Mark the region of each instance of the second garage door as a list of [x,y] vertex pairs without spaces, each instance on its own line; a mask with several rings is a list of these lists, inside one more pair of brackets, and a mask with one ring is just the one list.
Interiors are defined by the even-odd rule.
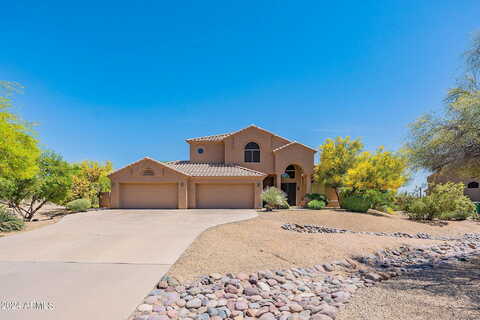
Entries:
[[162,209],[172,209],[177,208],[178,199],[177,190],[177,184],[173,183],[152,184],[130,183],[120,184],[120,199],[121,207],[126,208],[153,209],[155,208]]
[[220,208],[254,208],[254,188],[253,184],[197,184],[196,188],[197,192],[196,196],[197,208],[211,209]]

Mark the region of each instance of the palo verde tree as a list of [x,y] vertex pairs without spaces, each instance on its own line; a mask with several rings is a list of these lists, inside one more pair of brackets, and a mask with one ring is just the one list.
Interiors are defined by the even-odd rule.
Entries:
[[8,207],[12,208],[27,221],[31,221],[36,213],[48,202],[59,204],[63,203],[72,185],[72,176],[74,170],[71,165],[67,162],[59,155],[51,151],[45,151],[37,160],[38,171],[33,177],[25,178],[13,178],[3,179],[3,183],[0,186],[0,198]]
[[363,148],[363,145],[359,139],[351,140],[350,137],[342,138],[338,136],[335,140],[327,139],[324,144],[320,146],[320,163],[315,168],[314,176],[316,181],[323,183],[328,186],[333,188],[339,199],[339,194],[338,189],[345,186],[346,182],[346,173],[355,166],[358,161],[358,156]]
[[72,179],[72,187],[66,201],[69,201],[79,199],[86,199],[90,200],[93,206],[98,206],[100,193],[110,191],[110,181],[107,175],[112,172],[113,168],[112,163],[108,161],[104,164],[94,161],[84,161],[75,165],[74,164],[75,172]]
[[381,146],[373,155],[367,151],[360,154],[357,159],[356,163],[352,168],[348,170],[345,176],[345,185],[353,190],[364,190],[391,191],[396,192],[399,188],[405,184],[408,179],[407,168],[407,160],[405,156],[384,150]]
[[410,136],[406,146],[411,161],[414,167],[426,169],[432,171],[447,171],[451,170],[471,176],[480,174],[480,54],[480,32],[475,35],[471,48],[465,54],[465,72],[457,87],[449,90],[445,102],[444,110],[438,114],[431,113],[424,115],[411,124]]
[[20,86],[13,82],[0,81],[0,185],[4,179],[17,178],[23,179],[33,177],[38,171],[38,165],[37,160],[40,154],[38,143],[31,128],[31,124],[20,119],[17,115],[12,112],[12,102],[11,98],[12,94],[19,90]]

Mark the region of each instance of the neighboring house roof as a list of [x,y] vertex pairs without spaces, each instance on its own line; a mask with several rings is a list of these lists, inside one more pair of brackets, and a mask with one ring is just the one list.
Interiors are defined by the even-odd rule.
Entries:
[[233,164],[223,163],[208,163],[185,161],[173,161],[171,162],[166,162],[165,165],[171,168],[184,173],[190,176],[204,177],[211,176],[223,177],[230,176],[267,176],[263,173]]
[[189,175],[184,172],[180,171],[167,165],[166,166],[166,162],[162,162],[148,157],[145,157],[141,159],[127,165],[114,171],[107,176],[110,177],[116,174],[121,171],[138,164],[141,162],[146,161],[151,161],[162,166],[173,170],[183,175]]
[[290,140],[273,133],[265,129],[264,129],[252,124],[252,125],[230,133],[226,133],[222,134],[206,136],[187,139],[186,138],[186,142],[222,142],[224,139],[237,134],[250,128],[255,128],[259,130],[277,137],[284,140],[288,142],[292,142]]
[[316,152],[316,150],[312,148],[300,143],[296,141],[292,141],[294,142],[291,142],[275,149],[274,148],[273,152],[277,152],[284,149],[291,147],[291,146],[298,145],[311,151]]

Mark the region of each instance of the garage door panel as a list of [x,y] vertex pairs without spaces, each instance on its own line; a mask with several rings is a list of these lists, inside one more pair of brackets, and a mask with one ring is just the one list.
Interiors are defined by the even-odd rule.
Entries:
[[120,200],[122,208],[149,209],[159,208],[160,209],[172,209],[177,208],[178,198],[178,194],[177,185],[173,183],[151,184],[146,184],[126,183],[120,185]]
[[238,209],[253,208],[254,206],[254,191],[253,184],[197,184],[196,188],[197,192],[196,198],[197,200],[197,208],[207,209],[228,208]]

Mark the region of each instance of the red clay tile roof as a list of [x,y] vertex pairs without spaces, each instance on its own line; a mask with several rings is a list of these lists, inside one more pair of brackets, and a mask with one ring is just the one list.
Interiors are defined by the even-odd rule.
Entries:
[[273,152],[276,152],[291,146],[294,145],[299,145],[314,152],[316,152],[316,150],[312,148],[300,143],[296,141],[294,141],[279,147],[273,150]]
[[202,137],[192,138],[185,140],[188,142],[217,142],[221,141],[225,138],[231,135],[231,133],[225,133],[227,134],[222,134],[207,136]]
[[[145,157],[143,158],[138,160],[114,171],[109,174],[108,177],[112,176],[117,173],[123,170],[133,166],[143,161],[151,161],[165,167],[169,168],[171,167],[167,166],[166,163],[167,162],[162,162],[149,157]],[[181,171],[174,169],[176,168],[171,168],[179,173],[185,175],[189,175]]]
[[266,176],[266,174],[260,172],[236,165],[237,164],[219,163],[196,162],[186,161],[173,161],[169,162],[164,162],[165,165],[183,173],[190,176],[200,176],[204,177],[211,176],[221,177],[232,176],[258,176],[256,177]]
[[290,142],[290,140],[275,134],[269,131],[252,124],[252,125],[246,127],[236,131],[229,133],[199,137],[195,138],[186,139],[187,142],[220,142],[224,140],[226,138],[241,132],[249,128],[255,128],[284,140]]

